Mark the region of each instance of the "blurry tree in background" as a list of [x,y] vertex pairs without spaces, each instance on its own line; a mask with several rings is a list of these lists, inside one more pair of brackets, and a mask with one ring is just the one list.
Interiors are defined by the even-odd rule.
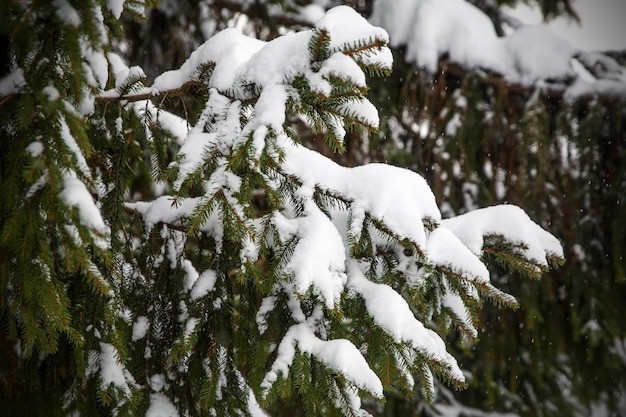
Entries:
[[[469,342],[463,337],[448,345],[468,376],[468,390],[455,392],[438,383],[436,400],[431,406],[419,396],[410,401],[401,391],[389,391],[384,409],[374,403],[369,411],[382,416],[476,416],[491,415],[550,416],[618,416],[626,413],[626,264],[626,165],[626,88],[623,81],[626,51],[599,53],[572,51],[566,62],[576,61],[577,71],[534,79],[513,79],[486,65],[474,65],[439,44],[435,68],[428,68],[413,51],[415,38],[394,36],[394,31],[426,10],[417,10],[414,5],[438,4],[433,0],[317,0],[163,0],[147,11],[146,21],[131,20],[134,2],[127,1],[123,21],[125,37],[109,46],[125,58],[128,65],[142,66],[149,84],[164,71],[180,67],[194,49],[221,30],[232,27],[265,41],[295,30],[309,29],[331,7],[346,3],[390,32],[394,63],[390,78],[368,78],[369,98],[381,114],[380,132],[369,136],[357,131],[347,133],[344,154],[335,156],[322,134],[311,133],[297,117],[290,121],[300,137],[311,146],[349,166],[382,161],[414,170],[427,178],[445,218],[506,201],[523,207],[533,219],[564,242],[566,265],[537,280],[522,280],[498,264],[491,265],[495,285],[518,298],[521,309],[513,311],[486,304],[480,312],[479,342]],[[107,277],[83,276],[85,271],[110,270],[119,262],[98,249],[98,238],[81,229],[77,232],[96,249],[66,247],[72,262],[57,262],[56,268],[73,277],[64,288],[71,300],[79,300],[70,317],[62,317],[48,334],[32,321],[37,341],[54,340],[54,332],[65,332],[60,344],[100,343],[101,355],[118,349],[124,355],[124,344],[112,334],[99,335],[91,327],[86,341],[71,330],[95,317],[129,336],[134,332],[119,311],[107,302]],[[119,111],[113,104],[99,107],[94,119],[117,120],[92,133],[115,132],[117,140],[96,142],[89,163],[113,155],[108,162],[120,170],[100,173],[108,181],[145,198],[158,194],[147,166],[164,171],[174,151],[157,128],[133,139],[132,146],[124,146],[124,128],[141,131],[144,121],[137,110]],[[44,362],[45,372],[63,387],[71,386],[75,371],[91,367],[75,352],[54,346],[67,356]],[[52,226],[68,220],[60,207],[46,207],[50,217],[32,225],[25,209],[17,227],[28,225],[24,243],[43,232],[69,240],[76,232]],[[491,20],[495,34],[524,29],[500,8],[517,4],[518,0],[475,0],[469,2]],[[13,380],[32,381],[42,393],[49,389],[36,373],[36,366],[15,367],[19,353],[3,342],[0,369],[17,369],[16,374],[0,375],[0,383]],[[84,99],[82,72],[74,66],[80,53],[77,45],[59,67],[73,76],[55,81],[78,104]],[[54,118],[56,128],[66,123],[73,132],[81,132],[82,125],[71,109],[36,108],[47,116],[33,124],[43,136],[56,111],[63,112],[63,123]],[[577,19],[571,0],[525,1],[539,7],[547,19],[564,15]],[[194,101],[183,96],[164,99],[161,104],[178,115],[196,119],[200,109]],[[25,49],[33,42],[33,33],[7,33],[2,29],[1,57],[10,56],[6,39],[19,39]],[[116,290],[150,299],[157,307],[167,304],[168,298],[131,287]],[[57,37],[75,45],[72,32],[56,28],[47,35],[47,50],[54,50]],[[114,86],[131,93],[142,76],[126,68],[127,83]],[[66,167],[81,163],[73,157],[60,161],[54,180],[72,182],[61,174]],[[110,192],[102,203],[105,208],[118,207],[127,195]],[[149,147],[156,160],[131,166],[113,164],[127,160],[141,160]],[[161,315],[168,332],[181,326],[164,310],[149,314]],[[62,311],[68,300],[41,306],[41,315]],[[10,207],[18,189],[3,189],[2,207]],[[108,222],[119,225],[129,214],[109,210]],[[54,255],[46,254],[20,273],[32,273]],[[167,239],[153,231],[151,244],[158,249]],[[140,389],[129,382],[128,391],[109,394],[132,397]],[[37,248],[21,248],[11,249],[37,258]],[[99,33],[88,33],[91,43],[102,47]],[[10,71],[8,59],[2,59],[0,78]],[[82,17],[103,18],[75,5]],[[405,18],[394,22],[393,7],[405,12]],[[44,169],[36,164],[19,172],[29,173]],[[119,250],[135,250],[114,238]],[[184,355],[188,340],[180,340],[180,356]],[[51,288],[24,289],[42,295]],[[6,156],[13,149],[5,142],[0,146]],[[123,233],[141,233],[139,224]],[[7,392],[2,401],[24,393]],[[76,369],[56,366],[74,361]],[[52,398],[53,407],[69,399]],[[440,26],[449,28],[449,21],[441,17]],[[9,166],[0,154],[0,168]],[[55,19],[51,10],[42,19]],[[81,411],[96,415],[96,408]],[[106,392],[98,400],[107,404]],[[33,156],[41,149],[28,148]],[[193,395],[181,388],[181,396]],[[66,2],[54,1],[59,9]],[[109,27],[116,34],[122,27]],[[0,329],[11,338],[10,329]]]

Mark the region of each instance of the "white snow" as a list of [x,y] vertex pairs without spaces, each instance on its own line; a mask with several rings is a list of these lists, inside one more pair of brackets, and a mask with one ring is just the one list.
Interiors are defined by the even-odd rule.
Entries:
[[470,68],[484,66],[494,69],[503,74],[509,67],[509,59],[504,53],[504,48],[497,40],[496,32],[489,18],[480,10],[464,0],[403,0],[399,1],[375,0],[371,22],[389,30],[392,46],[407,45],[406,58],[410,61],[414,61],[420,66],[426,67],[431,73],[436,71],[439,58],[447,52],[451,60],[469,66]]
[[556,238],[532,221],[524,211],[517,206],[507,205],[500,205],[477,210],[442,221],[441,224],[452,231],[472,252],[478,256],[482,255],[483,237],[491,234],[500,235],[513,243],[524,243],[528,247],[522,252],[528,259],[533,260],[542,265],[547,265],[547,256],[554,256],[563,258],[563,250],[561,244]]
[[227,29],[218,33],[194,51],[179,69],[166,72],[157,77],[150,88],[157,91],[165,91],[180,88],[185,82],[195,80],[197,68],[202,64],[211,62],[216,64],[209,85],[221,91],[225,91],[232,87],[239,67],[250,59],[251,55],[263,47],[266,43],[256,39],[245,36],[235,29]]
[[556,36],[548,25],[529,25],[520,27],[511,35],[503,39],[506,48],[511,57],[511,65],[517,75],[513,76],[509,73],[508,77],[526,84],[530,84],[538,80],[558,80],[573,76],[574,72],[570,62],[576,51],[569,42]]
[[[183,259],[181,263],[182,268],[185,273],[185,289],[190,290],[199,277],[199,273],[198,272],[193,265],[188,259]],[[177,256],[174,256],[174,260],[170,260],[172,267],[175,267],[177,262],[176,263]],[[178,253],[178,251],[175,252]]]
[[43,88],[42,91],[47,97],[49,101],[53,101],[57,100],[60,96],[60,94],[58,90],[53,86],[50,85]]
[[[304,147],[285,144],[286,154],[283,169],[300,180],[303,184],[311,188],[316,186],[333,194],[341,196],[357,203],[357,207],[370,213],[374,218],[384,221],[385,225],[401,239],[406,237],[423,248],[426,242],[426,236],[422,220],[428,218],[438,221],[441,217],[433,194],[423,177],[409,170],[384,164],[371,164],[350,168],[343,167],[318,153]],[[358,225],[352,224],[353,232],[357,236],[360,232]]]
[[205,270],[200,274],[198,278],[193,285],[191,289],[190,296],[192,300],[195,300],[205,296],[210,292],[213,291],[217,278],[216,272],[212,270]]
[[81,46],[85,58],[89,65],[89,69],[91,70],[99,88],[104,89],[108,81],[109,72],[108,63],[105,53],[102,50],[94,51],[85,41]]
[[367,279],[355,261],[349,261],[348,266],[348,286],[363,298],[368,312],[376,323],[398,342],[406,342],[422,354],[429,356],[434,356],[436,360],[446,365],[456,380],[464,381],[464,377],[455,359],[447,352],[444,342],[438,334],[424,326],[413,314],[408,304],[401,295],[387,285],[373,282]]
[[70,207],[77,207],[79,211],[79,216],[81,223],[85,226],[98,232],[108,234],[109,230],[105,224],[99,209],[96,206],[92,197],[84,183],[76,177],[74,173],[66,173],[63,178],[63,185],[59,195],[66,205]]
[[35,158],[42,154],[43,153],[44,147],[43,143],[40,141],[33,141],[26,147],[26,151],[29,153],[31,157]]
[[101,387],[105,390],[112,384],[117,388],[118,388],[129,398],[131,394],[131,385],[133,388],[136,384],[131,374],[124,366],[119,363],[119,354],[116,348],[110,344],[102,342],[100,344],[100,353],[98,357],[99,363],[101,382]]
[[348,81],[357,86],[365,87],[366,83],[365,75],[358,65],[354,60],[342,53],[336,52],[323,62],[322,66],[317,73],[309,72],[307,77],[311,83],[312,89],[326,94],[330,93],[330,85],[325,79],[332,75],[339,77]]
[[305,205],[303,216],[299,217],[293,221],[297,223],[297,235],[299,240],[289,261],[285,268],[285,272],[293,275],[295,291],[299,294],[303,294],[312,286],[313,292],[325,302],[327,308],[332,309],[339,300],[346,280],[344,269],[345,259],[345,251],[342,238],[329,218],[319,209],[315,203],[309,200]]
[[[396,46],[406,46],[406,58],[433,73],[437,70],[438,60],[444,57],[469,69],[482,68],[494,71],[510,81],[530,85],[557,82],[563,88],[567,87],[569,78],[581,79],[572,66],[572,60],[581,51],[559,36],[547,25],[521,25],[505,36],[498,36],[491,21],[485,13],[466,0],[375,0],[371,20],[373,24],[379,25],[389,30],[391,45]],[[594,82],[582,88],[568,90],[570,96],[582,94],[602,94],[608,90],[603,83]],[[617,88],[621,96],[626,96],[626,81],[622,80],[612,84],[613,96]]]
[[277,84],[273,84],[264,88],[255,105],[254,109],[255,115],[255,125],[270,127],[276,130],[281,130],[285,120],[285,106],[288,96],[284,86]]
[[107,0],[107,6],[116,19],[119,19],[123,11],[125,0]]
[[431,233],[428,237],[426,249],[428,257],[435,265],[444,267],[451,266],[457,271],[463,271],[464,275],[472,277],[478,282],[489,282],[489,271],[476,254],[469,250],[453,232],[444,226],[440,226]]
[[292,79],[295,75],[304,73],[310,66],[309,52],[307,48],[310,39],[312,35],[312,31],[304,31],[277,38],[265,44],[263,48],[253,55],[250,58],[241,69],[238,77],[242,80],[252,82],[260,86],[265,87],[272,84],[280,84],[287,80]]
[[147,417],[179,417],[178,411],[174,404],[164,395],[160,393],[150,393],[150,405],[145,415]]
[[60,117],[60,135],[64,142],[71,152],[76,158],[78,167],[81,172],[86,176],[90,176],[90,169],[87,163],[83,152],[77,143],[70,130],[64,117]]
[[374,27],[365,19],[348,6],[338,6],[329,10],[322,19],[317,22],[316,28],[328,31],[330,35],[330,49],[342,50],[353,45],[355,39],[368,39],[373,40],[377,39],[386,43],[389,41],[389,36],[385,30],[379,27]]
[[478,335],[477,329],[474,326],[470,315],[468,310],[466,306],[459,295],[448,291],[443,298],[441,302],[443,306],[449,308],[458,319],[463,322],[466,329],[470,331],[470,335],[475,339]]
[[293,361],[297,348],[303,352],[309,353],[328,366],[343,375],[356,386],[379,398],[383,398],[383,388],[379,378],[370,368],[360,351],[349,341],[345,339],[323,340],[317,337],[305,322],[291,327],[283,338],[278,348],[278,355],[270,370],[266,375],[261,385],[266,390],[274,383],[279,374],[286,375]]
[[52,3],[57,8],[55,13],[57,17],[63,21],[67,24],[71,26],[77,27],[81,24],[81,20],[80,16],[76,10],[70,4],[67,0],[53,0]]
[[26,84],[24,76],[24,72],[22,68],[16,68],[10,73],[4,77],[0,79],[0,97],[18,93]]
[[257,401],[256,397],[251,389],[248,389],[248,402],[247,400],[248,408],[249,413],[250,411],[250,416],[253,417],[269,417],[261,408]]
[[153,226],[160,222],[172,224],[177,224],[181,219],[190,217],[193,211],[201,199],[197,198],[179,199],[176,206],[172,196],[166,195],[158,198],[150,202],[145,202],[125,203],[128,208],[135,210],[141,214],[144,221],[148,226]]
[[132,328],[132,332],[131,339],[133,342],[144,338],[147,333],[149,326],[149,319],[145,316],[138,316]]
[[259,331],[262,335],[267,329],[267,323],[266,318],[269,313],[275,308],[277,299],[275,296],[269,296],[264,298],[256,316],[256,320]]

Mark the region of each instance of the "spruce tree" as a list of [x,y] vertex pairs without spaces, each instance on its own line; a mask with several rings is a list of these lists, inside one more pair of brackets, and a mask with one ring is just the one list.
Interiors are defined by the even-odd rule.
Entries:
[[1,405],[8,415],[262,415],[264,409],[271,415],[365,415],[370,398],[383,403],[386,392],[411,396],[415,385],[432,402],[436,380],[460,388],[466,385],[465,376],[443,342],[450,334],[475,340],[482,299],[516,308],[516,298],[494,287],[484,261],[489,258],[533,278],[563,261],[559,241],[532,221],[522,209],[509,205],[494,206],[443,220],[427,182],[415,172],[381,163],[345,168],[303,145],[296,125],[320,132],[332,151],[343,153],[345,131],[375,132],[380,124],[377,109],[368,101],[366,77],[388,76],[393,66],[387,33],[344,6],[331,9],[312,29],[288,34],[264,43],[231,29],[220,32],[196,49],[178,69],[165,72],[148,85],[143,69],[127,65],[116,52],[124,40],[119,18],[124,14],[141,19],[148,2],[61,1],[5,4],[0,5],[8,63],[0,80],[1,112],[0,248],[2,376]]

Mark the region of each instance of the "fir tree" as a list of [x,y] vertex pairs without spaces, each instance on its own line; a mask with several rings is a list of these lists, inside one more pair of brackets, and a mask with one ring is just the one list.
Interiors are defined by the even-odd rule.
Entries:
[[495,206],[443,220],[427,182],[415,172],[381,163],[345,168],[303,145],[296,126],[301,121],[320,134],[333,152],[344,152],[346,131],[375,132],[379,126],[378,113],[367,97],[366,76],[389,75],[392,63],[387,34],[345,6],[332,9],[311,29],[281,36],[264,43],[231,29],[220,32],[192,52],[180,68],[163,73],[147,86],[145,72],[138,66],[128,67],[114,49],[123,39],[119,19],[123,13],[140,19],[149,3],[89,1],[59,2],[9,3],[0,6],[10,65],[0,81],[1,106],[0,261],[2,337],[3,410],[12,415],[47,414],[110,415],[260,415],[262,409],[277,415],[364,415],[361,397],[384,402],[385,393],[400,392],[410,397],[416,385],[428,402],[433,400],[436,379],[457,388],[466,386],[465,376],[443,341],[450,333],[475,340],[481,303],[485,297],[499,305],[517,307],[516,299],[492,285],[484,260],[490,258],[534,278],[563,261],[559,241],[532,221],[521,209],[509,205]]

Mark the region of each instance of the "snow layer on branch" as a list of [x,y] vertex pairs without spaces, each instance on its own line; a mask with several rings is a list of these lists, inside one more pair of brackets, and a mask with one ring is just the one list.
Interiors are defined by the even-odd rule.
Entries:
[[[579,77],[566,91],[565,96],[566,101],[571,102],[578,97],[586,95],[593,95],[598,94],[610,97],[617,97],[626,98],[626,82],[610,79],[598,79],[592,82],[585,81]],[[626,69],[625,71],[625,78],[626,76]]]
[[349,261],[348,266],[348,286],[363,298],[368,312],[375,322],[398,342],[404,342],[408,343],[422,354],[426,355],[446,365],[455,379],[459,381],[465,380],[455,358],[447,352],[444,342],[438,334],[424,326],[413,314],[408,304],[401,295],[387,285],[375,283],[367,279],[355,261]]
[[450,309],[457,318],[459,320],[464,323],[464,328],[468,330],[473,338],[475,338],[478,336],[478,332],[473,323],[469,312],[466,306],[460,296],[452,292],[448,291],[444,296],[442,300],[442,305]]
[[251,417],[269,417],[261,408],[252,390],[248,388],[248,398],[247,403],[249,412]]
[[[346,57],[337,56],[325,61],[318,74],[311,69],[311,61],[308,45],[314,31],[306,31],[284,35],[267,43],[244,35],[233,29],[227,29],[214,36],[194,51],[179,69],[166,72],[155,79],[153,85],[137,92],[141,94],[177,89],[189,81],[196,80],[198,67],[202,64],[214,63],[215,67],[208,83],[209,87],[213,87],[222,92],[233,91],[236,97],[246,97],[250,92],[245,88],[251,84],[262,87],[279,84],[287,84],[297,76],[302,75],[308,79],[313,90],[323,92],[328,89],[328,83],[322,78],[328,74],[333,74],[345,79],[350,79],[360,86],[365,86],[365,78],[363,72],[353,60]],[[376,40],[386,44],[388,36],[385,30],[373,26],[351,8],[344,6],[340,6],[330,10],[317,24],[315,28],[328,30],[332,49],[341,50],[354,45],[360,40]],[[391,67],[391,54],[389,50],[381,46],[358,54],[361,61],[379,64],[387,68]]]
[[304,294],[311,286],[314,293],[320,297],[325,303],[327,308],[332,309],[340,299],[346,281],[345,268],[345,250],[342,238],[332,222],[319,208],[312,200],[306,202],[303,216],[290,221],[296,223],[298,242],[290,259],[285,268],[286,272],[293,275],[295,291],[299,294]]
[[283,338],[278,348],[278,355],[270,370],[265,376],[261,386],[267,391],[280,375],[286,376],[293,361],[297,348],[301,351],[310,354],[331,368],[344,376],[357,387],[366,391],[378,398],[383,398],[383,388],[380,379],[370,368],[360,351],[347,339],[323,340],[315,335],[305,322],[290,328]]
[[184,180],[191,174],[197,170],[203,163],[205,159],[205,150],[213,143],[218,140],[217,133],[205,133],[192,130],[185,139],[179,151],[180,162],[175,162],[179,169],[178,176],[174,184],[174,189],[179,189]]
[[191,216],[196,206],[199,202],[199,198],[178,199],[176,205],[172,196],[162,196],[151,202],[144,202],[126,203],[126,207],[139,212],[147,225],[153,226],[160,222],[172,224],[175,224],[182,219]]
[[[95,204],[92,196],[83,182],[72,172],[64,175],[62,189],[59,194],[60,197],[68,207],[74,207],[78,208],[80,222],[86,227],[104,235],[108,235],[110,231],[106,225],[98,208]],[[100,239],[95,239],[95,243],[100,247],[104,248],[108,246],[107,242]]]
[[238,69],[241,65],[249,60],[252,55],[263,47],[266,43],[262,41],[246,36],[234,29],[227,29],[216,34],[193,52],[179,69],[165,72],[156,78],[151,88],[154,91],[165,91],[179,88],[188,81],[194,80],[197,75],[196,71],[201,64],[216,63],[209,85],[223,91],[227,90],[233,86]]
[[123,11],[125,0],[107,0],[107,7],[115,17],[117,19],[119,19]]
[[529,25],[521,27],[509,36],[502,39],[512,60],[512,71],[516,72],[517,76],[512,76],[509,70],[509,78],[526,84],[530,84],[537,80],[561,80],[574,75],[570,62],[576,51],[571,44],[555,35],[551,28],[546,25]]
[[[423,177],[409,170],[384,164],[372,164],[350,168],[343,167],[314,151],[303,147],[285,143],[285,161],[283,165],[285,172],[296,177],[306,186],[312,188],[316,186],[324,190],[354,202],[354,210],[367,211],[375,218],[383,221],[385,225],[401,239],[407,238],[423,248],[426,242],[426,235],[422,219],[428,218],[438,221],[441,217],[433,193]],[[352,230],[356,236],[361,232],[355,223]]]
[[101,341],[100,346],[99,362],[98,363],[100,371],[101,385],[102,389],[106,390],[111,384],[122,391],[127,397],[131,397],[131,388],[136,386],[134,379],[128,370],[124,366],[119,363],[119,354],[116,348],[110,344],[102,342]]
[[24,72],[22,68],[17,68],[7,75],[0,80],[0,97],[18,93],[26,84],[24,76]]
[[342,50],[347,45],[353,44],[355,39],[378,39],[387,43],[389,40],[389,36],[385,30],[379,27],[374,27],[365,19],[348,6],[339,6],[329,10],[322,19],[317,22],[316,27],[319,29],[328,31],[330,35],[330,48]]
[[[530,84],[538,82],[559,82],[563,88],[567,87],[570,78],[579,78],[572,65],[572,59],[581,53],[568,42],[559,37],[546,25],[522,25],[509,35],[499,37],[489,17],[470,2],[463,0],[375,0],[371,20],[373,24],[379,25],[389,30],[392,46],[406,46],[406,58],[435,73],[440,58],[444,56],[468,69],[483,68],[499,73],[509,81]],[[568,92],[571,97],[577,94],[606,93],[605,85],[597,82]],[[626,82],[613,82],[613,96],[617,88],[621,96],[626,96]]]
[[52,2],[57,9],[56,12],[56,16],[60,19],[67,24],[71,26],[78,27],[81,23],[81,19],[79,14],[73,6],[66,0],[54,0]]
[[133,342],[144,338],[149,328],[149,319],[145,316],[138,316],[132,328],[132,332],[131,339]]
[[206,270],[201,273],[197,279],[193,284],[191,288],[190,294],[191,300],[196,300],[206,295],[214,289],[215,284],[217,280],[217,273],[213,270]]
[[[172,197],[166,195],[158,198],[150,202],[143,202],[125,203],[126,207],[140,213],[149,231],[158,223],[162,223],[182,226],[183,221],[191,217],[197,205],[202,204],[202,198],[181,198],[176,201],[176,205]],[[215,210],[200,229],[202,232],[208,232],[211,236],[215,237],[216,241],[221,241],[222,229],[219,210]]]
[[511,205],[499,205],[477,210],[442,221],[441,224],[452,231],[474,254],[481,256],[484,242],[483,238],[488,235],[500,235],[507,240],[513,243],[522,243],[528,247],[523,250],[523,254],[527,259],[536,261],[543,265],[548,265],[547,256],[553,256],[563,258],[563,250],[559,241],[552,235],[533,222],[521,208]]
[[[255,116],[253,120],[253,126],[257,126],[270,127],[277,131],[281,130],[282,126],[285,121],[285,106],[288,96],[284,86],[276,84],[264,88],[256,103],[254,108]],[[262,130],[264,139],[266,129]],[[263,149],[260,145],[256,149]]]
[[145,415],[147,417],[179,417],[178,411],[174,404],[166,397],[159,393],[151,393],[150,398],[150,405]]
[[444,226],[440,226],[431,233],[428,238],[426,247],[428,258],[438,266],[442,266],[446,267],[451,266],[455,268],[466,276],[470,276],[480,282],[489,282],[489,271],[476,255],[450,230]]
[[504,47],[497,42],[497,35],[489,18],[477,8],[464,0],[404,0],[396,1],[376,0],[374,6],[374,10],[371,21],[389,30],[392,46],[407,45],[407,59],[427,68],[431,72],[436,72],[439,57],[448,53],[451,60],[473,67],[484,66],[504,73],[509,67],[508,58],[504,53]]
[[251,82],[259,86],[265,87],[272,84],[279,84],[287,80],[293,79],[295,75],[304,73],[310,66],[309,52],[307,46],[312,35],[312,31],[304,31],[277,38],[267,43],[262,49],[252,56],[240,73],[240,78],[245,81]]

